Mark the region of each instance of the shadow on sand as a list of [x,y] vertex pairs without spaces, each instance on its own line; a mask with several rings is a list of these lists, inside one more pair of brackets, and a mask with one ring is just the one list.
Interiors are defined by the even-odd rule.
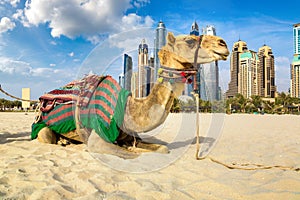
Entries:
[[14,133],[12,134],[7,132],[3,132],[5,133],[0,134],[0,144],[4,144],[9,143],[16,141],[29,141],[31,140],[30,137],[31,132],[30,134],[30,132]]
[[[185,147],[192,144],[196,144],[196,137],[183,141],[178,141],[170,143],[163,141],[154,137],[151,137],[143,139],[144,142],[160,144],[165,145],[167,146],[169,150]],[[200,145],[206,146],[205,147],[202,151],[202,153],[208,152],[209,150],[214,144],[216,140],[215,138],[209,137],[200,137]]]

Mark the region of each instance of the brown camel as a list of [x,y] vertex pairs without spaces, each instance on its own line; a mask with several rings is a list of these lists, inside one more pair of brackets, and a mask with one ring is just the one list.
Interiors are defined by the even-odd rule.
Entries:
[[[165,121],[170,111],[174,98],[182,93],[184,87],[184,83],[188,78],[196,73],[195,64],[207,63],[218,60],[226,60],[229,53],[226,43],[221,37],[205,35],[200,36],[186,35],[180,35],[176,37],[171,33],[167,34],[167,44],[158,53],[162,67],[158,72],[159,77],[157,82],[153,87],[149,95],[143,98],[134,98],[129,96],[127,100],[124,117],[124,123],[119,128],[119,135],[114,143],[108,142],[103,139],[93,130],[89,132],[77,126],[77,130],[71,131],[70,133],[64,134],[64,138],[76,140],[87,144],[89,151],[97,153],[102,153],[115,155],[120,157],[129,158],[137,156],[142,152],[153,152],[168,153],[168,149],[165,145],[148,143],[142,141],[137,135],[137,133],[147,132],[157,127]],[[38,141],[45,143],[57,143],[57,134],[53,133],[49,127],[44,127],[38,134]]]

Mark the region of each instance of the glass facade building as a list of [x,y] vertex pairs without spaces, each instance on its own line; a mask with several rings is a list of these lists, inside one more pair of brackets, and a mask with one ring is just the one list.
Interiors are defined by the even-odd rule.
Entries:
[[294,48],[294,54],[300,54],[300,23],[293,25],[293,32]]
[[133,65],[132,61],[132,57],[126,54],[124,54],[124,68],[123,72],[124,76],[124,89],[125,89],[129,91],[131,91],[131,87],[132,71],[132,65]]
[[199,28],[197,22],[196,24],[196,20],[192,25],[191,29],[190,34],[191,35],[199,36]]
[[154,75],[155,73],[154,79],[154,83],[157,79],[157,72],[160,67],[160,62],[158,57],[158,53],[159,51],[166,43],[167,30],[165,24],[161,21],[159,21],[159,22],[156,29],[154,44]]
[[[203,64],[200,67],[200,95],[201,99],[208,101],[212,101],[219,100],[221,99],[220,93],[221,95],[219,84],[219,70],[218,63],[217,61],[209,63]],[[216,30],[214,26],[208,25],[202,29],[202,34],[205,35],[211,35],[216,36]]]
[[146,67],[148,67],[148,46],[146,43],[145,39],[143,39],[139,45],[138,52],[138,75],[137,79],[138,81],[138,85],[136,97],[145,97],[146,95]]
[[290,91],[291,97],[296,97],[300,98],[300,23],[293,25],[293,32],[294,50],[293,61],[292,61],[290,73],[291,74],[290,83]]

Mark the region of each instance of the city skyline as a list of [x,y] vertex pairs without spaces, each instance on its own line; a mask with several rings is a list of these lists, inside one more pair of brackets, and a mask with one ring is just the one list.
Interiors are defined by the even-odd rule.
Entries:
[[[187,34],[192,23],[196,20],[199,26],[214,25],[218,31],[218,35],[226,40],[229,50],[239,38],[247,42],[249,49],[259,49],[264,43],[272,48],[275,59],[276,83],[279,92],[287,92],[290,87],[290,64],[292,63],[294,50],[293,43],[293,34],[292,30],[293,24],[300,23],[297,14],[297,2],[288,1],[283,4],[272,4],[265,2],[255,1],[247,6],[238,1],[231,1],[227,0],[221,4],[217,1],[201,2],[194,0],[189,1],[163,2],[155,0],[111,1],[105,0],[81,2],[77,1],[52,0],[47,3],[42,0],[38,1],[34,0],[30,1],[19,0],[15,1],[0,0],[0,83],[4,89],[17,96],[21,96],[21,88],[30,86],[32,93],[32,99],[36,99],[45,92],[63,85],[77,77],[85,60],[96,47],[113,38],[116,34],[145,27],[155,28],[160,19],[165,23],[169,31],[173,31],[177,34]],[[219,62],[220,84],[223,91],[227,90],[230,74],[229,60]],[[123,49],[130,50],[137,48],[133,43],[119,43],[116,47],[128,46]],[[8,98],[1,93],[0,98]],[[63,12],[67,6],[69,12]],[[120,50],[122,57],[124,51]],[[148,44],[153,46],[152,42]]]
[[230,57],[230,81],[228,84],[228,89],[225,94],[226,98],[230,98],[234,97],[238,94],[242,94],[246,98],[251,98],[253,95],[262,97],[271,98],[275,98],[276,96],[275,74],[274,63],[274,56],[272,50],[273,49],[265,44],[256,51],[249,49],[245,41],[240,40],[233,45]]

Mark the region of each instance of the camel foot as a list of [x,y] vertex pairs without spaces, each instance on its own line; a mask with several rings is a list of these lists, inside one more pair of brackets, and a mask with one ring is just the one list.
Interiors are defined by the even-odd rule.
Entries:
[[58,142],[57,143],[57,144],[62,146],[66,146],[71,144],[67,139],[60,137]]
[[134,152],[130,151],[124,148],[112,143],[109,143],[104,140],[93,130],[92,131],[87,142],[88,150],[89,152],[94,153],[104,154],[108,154],[120,157],[121,158],[128,159],[132,159],[137,157],[141,154]]
[[164,145],[158,144],[146,143],[141,141],[139,142],[138,142],[136,146],[137,146],[137,148],[143,149],[147,152],[154,152],[166,154],[170,152],[169,151],[168,147]]
[[55,133],[53,133],[53,131],[47,127],[42,128],[39,132],[37,138],[39,142],[43,143],[52,144],[56,144],[56,140],[57,140]]
[[57,143],[58,144],[64,146],[68,145],[72,143],[73,144],[80,144],[85,142],[81,139],[81,138],[78,133],[82,133],[80,132],[84,130],[82,129],[78,130],[80,131],[74,130],[67,133],[61,134],[59,135],[59,139]]

